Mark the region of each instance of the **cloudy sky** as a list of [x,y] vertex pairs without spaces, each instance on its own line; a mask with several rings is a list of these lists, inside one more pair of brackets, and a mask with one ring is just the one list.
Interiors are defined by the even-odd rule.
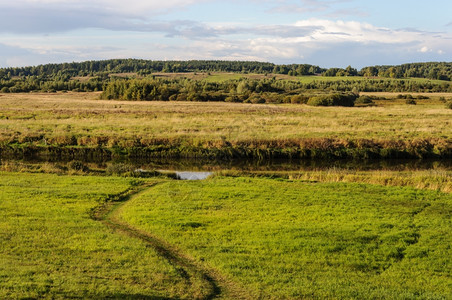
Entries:
[[0,67],[33,65],[49,63],[118,58],[139,58],[157,60],[217,59],[226,60],[254,60],[278,63],[307,63],[327,67],[345,67],[349,65],[359,68],[370,65],[393,64],[430,61],[452,61],[452,0],[417,1],[409,0],[239,0],[220,1],[212,0],[50,0],[0,0]]

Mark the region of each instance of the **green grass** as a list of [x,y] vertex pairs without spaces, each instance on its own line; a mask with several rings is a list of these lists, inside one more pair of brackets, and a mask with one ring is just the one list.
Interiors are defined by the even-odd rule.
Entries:
[[207,76],[199,79],[209,82],[222,82],[230,80],[237,80],[242,78],[257,79],[271,78],[275,77],[277,80],[281,80],[296,81],[303,83],[311,83],[315,81],[322,82],[348,81],[352,82],[356,82],[374,80],[390,80],[401,81],[401,80],[414,82],[419,83],[429,83],[442,85],[443,84],[451,84],[446,81],[426,79],[427,78],[396,78],[398,79],[380,77],[372,78],[363,77],[359,76],[334,76],[330,77],[326,76],[293,76],[277,74],[251,74],[229,73],[210,73],[212,74]]
[[[224,82],[230,80],[237,80],[242,78],[246,78],[248,77],[244,74],[230,73],[214,73],[210,75],[203,79],[203,81],[210,82]],[[262,77],[265,77],[263,74]]]
[[409,167],[404,170],[392,170],[388,169],[372,170],[365,171],[352,168],[333,168],[321,170],[309,170],[305,169],[295,170],[257,170],[241,171],[224,169],[218,173],[224,176],[241,176],[245,175],[258,177],[277,178],[291,179],[318,182],[337,182],[360,183],[376,184],[386,186],[412,187],[422,189],[441,191],[447,193],[452,193],[452,170],[445,168],[432,166],[430,170],[418,170],[414,167]]
[[397,79],[378,77],[374,78],[370,78],[358,76],[339,76],[335,77],[317,76],[299,76],[295,77],[291,77],[303,83],[310,83],[314,81],[325,81],[329,82],[340,81],[347,81],[356,82],[374,80],[387,80],[402,81],[406,81],[420,83],[445,84],[451,84],[446,81],[436,80],[432,80],[424,78],[397,78]]
[[[0,172],[0,298],[151,298],[202,298],[205,294],[205,283],[197,276],[187,280],[178,268],[156,253],[148,243],[111,229],[90,217],[90,210],[104,201],[146,182],[157,184],[132,197],[114,215],[141,232],[155,236],[177,250],[184,257],[192,257],[196,264],[211,271],[222,284],[236,292],[223,291],[223,297],[229,300],[241,295],[253,299],[345,298],[366,299],[445,299],[452,293],[451,259],[452,195],[436,191],[356,183],[324,183],[300,180],[241,177],[214,177],[205,181],[192,182],[157,179],[133,179],[129,178]],[[393,184],[377,174],[357,175],[333,172],[288,174],[294,178],[327,181],[341,180],[345,181],[364,180]],[[450,174],[423,173],[410,177],[393,175],[395,184],[420,185],[417,179],[430,182],[428,188],[448,189]]]
[[371,78],[359,76],[330,76],[332,77],[324,76],[292,76],[281,74],[274,74],[270,73],[266,74],[255,74],[251,73],[247,74],[243,73],[211,72],[207,73],[201,72],[194,73],[190,72],[191,73],[157,73],[158,76],[173,78],[188,78],[210,82],[224,82],[230,80],[237,80],[242,78],[255,79],[269,79],[274,77],[278,80],[298,81],[302,83],[311,83],[315,81],[335,82],[336,81],[349,81],[353,82],[373,80],[393,80],[398,81],[402,80],[420,83],[445,84],[451,84],[446,81],[426,79],[427,78],[396,78],[398,79],[379,77]]
[[320,81],[320,82],[324,81],[327,82],[344,81],[348,81],[355,82],[369,80],[369,78],[353,76],[340,76],[336,77],[318,76],[298,76],[293,78],[300,82],[305,83],[310,83],[316,81]]
[[134,298],[143,299],[185,298],[192,299],[196,293],[193,289],[196,283],[188,283],[177,270],[144,243],[139,240],[112,231],[102,223],[91,219],[89,213],[91,209],[107,198],[131,188],[136,182],[127,178],[62,176],[43,174],[8,173],[0,172],[0,299],[59,299],[68,298],[103,299],[107,298],[130,299]]
[[452,244],[451,230],[452,196],[441,192],[419,190],[405,187],[386,187],[375,185],[352,183],[319,183],[272,179],[216,177],[202,182],[168,182],[160,184],[127,203],[123,208],[123,220],[143,230],[151,232],[175,245],[195,258],[240,284],[256,298],[294,299],[305,298],[323,299],[327,298],[382,299],[445,299],[452,294],[452,274],[451,270]]

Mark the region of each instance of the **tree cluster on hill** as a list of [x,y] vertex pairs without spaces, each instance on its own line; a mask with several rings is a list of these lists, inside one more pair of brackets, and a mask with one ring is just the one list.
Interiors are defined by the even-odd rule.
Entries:
[[140,100],[187,101],[218,101],[233,102],[256,103],[307,103],[311,105],[322,106],[353,106],[354,101],[358,96],[354,93],[335,93],[331,95],[320,94],[312,92],[303,94],[299,93],[305,84],[299,82],[281,81],[273,79],[255,80],[246,79],[236,80],[231,80],[219,83],[215,83],[203,81],[198,81],[185,79],[181,80],[176,79],[170,80],[156,79],[154,80],[115,80],[106,85],[100,98],[104,99]]
[[331,68],[327,69],[308,64],[299,64],[277,65],[272,63],[249,61],[221,61],[217,60],[207,61],[200,60],[180,61],[158,61],[135,59],[113,59],[109,60],[78,62],[11,68],[0,68],[0,79],[6,80],[15,77],[26,77],[35,76],[42,78],[58,80],[66,77],[89,76],[99,76],[104,78],[106,74],[123,73],[139,73],[143,75],[158,72],[222,72],[253,73],[264,74],[262,73],[284,74],[296,76],[320,74],[327,76],[356,76],[398,78],[425,78],[439,80],[452,80],[452,63],[442,62],[413,63],[396,66],[373,66],[365,67],[358,71],[349,65],[346,69],[338,68]]
[[397,66],[376,66],[366,67],[360,70],[359,75],[369,77],[403,78],[425,78],[435,80],[439,80],[452,81],[452,63],[442,62],[429,62],[427,63],[413,63],[405,64]]
[[135,79],[131,80],[123,79],[112,80],[103,87],[102,99],[143,100],[218,101],[264,103],[306,103],[311,95],[326,94],[369,92],[382,92],[386,91],[397,92],[452,92],[452,85],[445,83],[441,85],[424,82],[420,82],[405,80],[389,80],[391,79],[353,81],[349,80],[329,81],[314,81],[310,83],[303,83],[299,81],[268,79],[242,79],[220,82],[214,82],[184,79]]
[[293,75],[310,75],[322,73],[326,70],[316,66],[306,64],[276,65],[272,63],[248,61],[203,61],[199,60],[183,61],[158,61],[134,59],[115,59],[111,60],[78,62],[57,64],[50,64],[35,66],[15,68],[6,68],[0,69],[0,79],[10,78],[16,76],[42,76],[55,78],[61,76],[67,76],[71,77],[82,76],[98,76],[104,73],[110,74],[119,73],[138,73],[142,75],[158,72],[170,73],[189,72],[221,72],[252,73],[265,74],[263,73],[288,74],[292,71]]
[[[123,74],[132,74],[139,78],[146,78],[156,72],[176,73],[195,72],[231,72],[243,74],[251,73],[262,74],[283,74],[291,76],[316,75],[331,76],[349,76],[351,79],[336,80],[332,81],[319,79],[309,83],[301,83],[294,80],[279,80],[270,84],[273,88],[277,85],[284,85],[283,91],[288,86],[294,86],[292,90],[321,90],[341,92],[451,92],[451,84],[446,81],[452,79],[452,63],[425,63],[407,64],[399,66],[382,66],[366,67],[359,71],[352,67],[323,69],[317,66],[306,64],[276,65],[271,63],[238,61],[156,61],[132,59],[117,59],[101,61],[90,61],[78,63],[51,64],[18,68],[6,68],[0,69],[0,92],[61,91],[103,91],[117,83],[114,75]],[[260,82],[241,80],[240,86],[233,87],[243,90],[249,89],[254,93],[270,92],[275,93],[282,92],[277,90],[266,90],[269,85],[268,79],[264,79]],[[425,81],[401,80],[392,79],[414,77],[445,80],[443,84]],[[372,77],[367,80],[353,80],[358,76]],[[119,98],[129,98],[138,99],[139,97],[123,95]],[[208,86],[205,82],[198,85]],[[223,87],[214,88],[223,91]],[[191,94],[183,92],[178,94]]]

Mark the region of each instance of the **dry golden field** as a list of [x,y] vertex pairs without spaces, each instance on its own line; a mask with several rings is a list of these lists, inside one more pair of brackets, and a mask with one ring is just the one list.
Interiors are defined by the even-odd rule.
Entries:
[[150,102],[98,100],[99,93],[58,93],[54,94],[33,93],[29,94],[0,94],[0,140],[4,142],[17,141],[21,143],[29,141],[48,143],[63,141],[67,138],[80,140],[78,144],[98,143],[100,139],[111,146],[119,141],[132,140],[160,139],[165,138],[204,142],[209,141],[274,140],[313,138],[394,140],[434,138],[447,139],[452,138],[452,110],[446,109],[444,103],[434,100],[418,100],[418,105],[406,105],[403,100],[388,100],[378,101],[376,107],[314,107],[303,105],[286,104],[282,105],[199,102]]

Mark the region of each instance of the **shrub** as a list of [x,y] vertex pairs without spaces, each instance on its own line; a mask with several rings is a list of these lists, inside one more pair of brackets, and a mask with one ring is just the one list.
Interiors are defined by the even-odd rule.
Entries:
[[242,102],[238,96],[236,95],[231,95],[227,97],[226,96],[225,102]]
[[407,98],[405,102],[406,104],[411,105],[416,105],[417,103],[414,99],[410,98]]
[[185,101],[189,100],[187,98],[187,94],[185,93],[179,93],[181,94],[177,94],[176,101]]
[[359,97],[355,100],[355,104],[370,104],[374,103],[372,98],[370,96],[364,95]]
[[259,104],[265,103],[265,100],[261,95],[254,93],[246,100],[250,103]]
[[430,99],[430,97],[422,95],[418,95],[417,98],[417,99],[421,100],[425,100]]
[[307,96],[303,95],[298,94],[300,95],[295,95],[291,97],[291,103],[298,104],[306,104],[308,102],[309,98]]
[[337,94],[333,94],[317,96],[312,97],[308,100],[307,104],[313,106],[343,106],[350,107],[354,106],[355,101],[357,97],[357,95],[352,93],[342,94],[341,94],[335,93]]
[[452,109],[452,100],[449,100],[446,104],[446,108],[451,109]]
[[330,105],[328,99],[326,97],[322,96],[314,96],[316,97],[312,97],[308,100],[307,104],[313,106],[328,106]]
[[267,93],[264,95],[265,99],[265,103],[269,103],[274,104],[283,103],[283,97],[277,93]]
[[[396,99],[414,99],[414,97],[410,94],[408,94],[404,95],[401,94],[397,95]],[[423,99],[421,98],[420,98],[418,99]],[[423,97],[422,95],[421,97]]]
[[89,168],[81,162],[79,161],[73,161],[69,163],[69,168],[73,170],[86,172],[89,171]]
[[123,176],[132,175],[134,172],[136,168],[131,165],[123,163],[115,163],[108,165],[106,169],[106,174],[109,175],[114,175]]

